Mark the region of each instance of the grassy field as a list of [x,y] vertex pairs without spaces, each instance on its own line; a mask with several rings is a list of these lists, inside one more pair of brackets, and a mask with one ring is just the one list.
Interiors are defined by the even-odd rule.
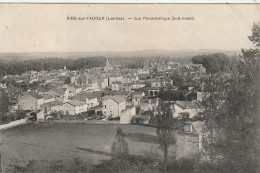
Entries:
[[[112,144],[115,139],[115,136],[117,127],[121,127],[126,136],[126,140],[128,143],[130,155],[142,155],[151,151],[161,154],[156,134],[156,129],[152,127],[133,125],[124,125],[108,124],[104,125],[84,124],[70,124],[48,123],[42,123],[40,124],[30,124],[17,127],[7,130],[1,132],[0,140],[1,144],[1,156],[2,168],[3,170],[8,169],[9,164],[18,161],[20,165],[26,164],[31,160],[36,160],[67,159],[79,158],[84,160],[90,165],[96,165],[102,163],[102,161],[111,159],[110,153]],[[175,155],[175,147],[173,144],[169,150],[169,155],[170,157]]]

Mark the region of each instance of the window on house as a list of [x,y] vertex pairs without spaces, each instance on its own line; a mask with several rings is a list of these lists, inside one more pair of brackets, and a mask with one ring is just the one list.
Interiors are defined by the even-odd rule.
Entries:
[[104,105],[104,106],[106,110],[106,105]]

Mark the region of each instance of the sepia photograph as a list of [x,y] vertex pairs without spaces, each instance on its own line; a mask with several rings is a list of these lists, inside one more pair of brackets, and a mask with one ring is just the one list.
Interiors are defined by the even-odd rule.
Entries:
[[0,173],[157,173],[260,173],[259,77],[260,45],[260,4],[30,4],[0,3]]

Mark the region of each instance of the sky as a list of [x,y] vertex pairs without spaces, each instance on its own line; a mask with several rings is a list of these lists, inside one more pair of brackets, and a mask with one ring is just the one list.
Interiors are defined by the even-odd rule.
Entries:
[[[239,50],[242,48],[249,48],[253,47],[248,38],[251,32],[251,28],[254,22],[260,21],[260,5],[252,4],[238,4],[234,5],[226,4],[177,4],[90,4],[0,4],[0,53],[46,52],[78,52],[101,51],[131,51],[149,49],[182,50],[214,49],[227,50]],[[117,21],[66,20],[70,16],[81,17],[119,17],[132,18],[131,20]],[[169,21],[133,20],[134,17],[194,17],[195,20],[183,21]]]

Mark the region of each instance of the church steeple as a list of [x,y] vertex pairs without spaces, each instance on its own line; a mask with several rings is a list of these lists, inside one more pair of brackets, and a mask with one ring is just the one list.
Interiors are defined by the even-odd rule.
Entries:
[[107,57],[106,66],[109,67],[110,66],[108,58]]
[[107,72],[108,72],[108,71],[113,69],[113,66],[110,65],[108,58],[107,59],[105,68],[104,66],[104,71]]

